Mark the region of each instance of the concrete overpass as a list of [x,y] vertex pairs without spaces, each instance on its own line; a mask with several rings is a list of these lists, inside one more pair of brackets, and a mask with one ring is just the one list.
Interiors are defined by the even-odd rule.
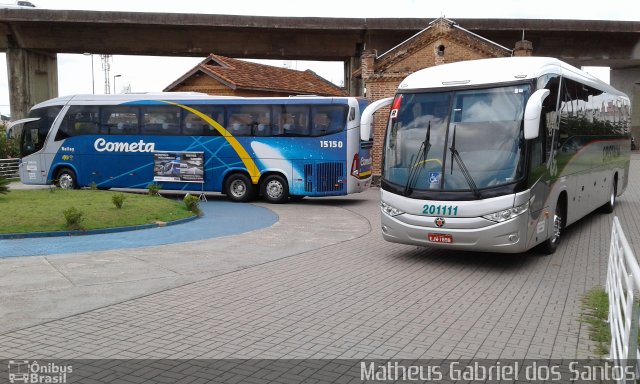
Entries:
[[[364,49],[375,49],[382,53],[424,28],[435,18],[306,18],[161,13],[76,11],[33,9],[0,9],[0,50],[7,52],[12,117],[24,116],[29,107],[42,100],[57,96],[56,53],[78,53],[204,57],[210,52],[236,58],[344,61],[345,65],[345,83],[352,94],[358,94],[361,86],[349,77],[352,69],[359,67],[360,52]],[[630,95],[637,94],[640,77],[640,22],[612,21],[505,19],[454,19],[462,27],[507,47],[512,47],[523,36],[533,42],[534,55],[556,57],[576,65],[599,65],[612,67],[612,84]],[[635,121],[634,126],[640,126],[640,121]]]

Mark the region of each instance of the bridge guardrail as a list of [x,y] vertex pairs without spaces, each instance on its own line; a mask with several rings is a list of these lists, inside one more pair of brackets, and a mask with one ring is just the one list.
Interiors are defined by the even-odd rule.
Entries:
[[9,159],[0,159],[0,176],[7,178],[19,178],[19,159],[15,158]]
[[[640,290],[640,266],[622,230],[619,220],[616,215],[613,220],[606,286],[609,302],[609,308],[608,319],[611,332],[610,358],[616,366],[629,367],[635,372],[635,377],[640,378],[640,372],[637,360],[640,355],[638,348],[638,331],[640,320],[640,312],[638,302],[638,294]],[[620,383],[626,383],[635,382],[635,380],[628,380],[624,377],[616,381]]]

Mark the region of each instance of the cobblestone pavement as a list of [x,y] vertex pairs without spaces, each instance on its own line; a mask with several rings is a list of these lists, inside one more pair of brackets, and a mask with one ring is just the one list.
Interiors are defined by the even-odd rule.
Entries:
[[[378,190],[372,189],[366,193],[331,199],[306,199],[288,206],[304,216],[307,207],[327,207],[360,217],[361,235],[255,265],[241,268],[188,284],[0,335],[0,359],[61,358],[160,358],[358,359],[417,359],[549,358],[580,359],[597,357],[594,343],[589,340],[587,325],[580,322],[582,294],[605,283],[610,233],[614,215],[594,213],[567,229],[563,242],[555,254],[546,257],[533,251],[522,255],[507,255],[451,252],[387,243],[380,237]],[[640,181],[638,177],[640,157],[634,154],[630,187],[619,200],[615,211],[632,246],[640,250]],[[231,237],[235,245],[226,257],[249,252],[256,256],[280,252],[249,233]],[[183,251],[206,257],[219,239],[190,248],[188,243],[181,245]],[[281,217],[276,228],[293,241],[300,241],[296,227]],[[340,213],[331,217],[336,226],[340,224]],[[285,207],[267,206],[277,212]]]

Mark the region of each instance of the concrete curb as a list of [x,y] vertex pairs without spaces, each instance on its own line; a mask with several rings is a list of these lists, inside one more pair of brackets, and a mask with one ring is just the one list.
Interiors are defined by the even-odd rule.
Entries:
[[200,218],[200,216],[196,215],[191,217],[176,220],[168,222],[148,224],[137,225],[120,227],[106,228],[87,230],[61,231],[39,232],[22,233],[0,234],[0,240],[32,238],[51,237],[59,237],[93,235],[99,234],[114,233],[132,231],[153,228],[168,226],[186,223]]

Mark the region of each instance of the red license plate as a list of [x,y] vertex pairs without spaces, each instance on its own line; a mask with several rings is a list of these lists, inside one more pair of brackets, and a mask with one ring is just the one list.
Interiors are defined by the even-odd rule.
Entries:
[[449,234],[439,234],[429,233],[428,236],[428,241],[432,242],[443,243],[453,243],[453,239],[451,235]]

